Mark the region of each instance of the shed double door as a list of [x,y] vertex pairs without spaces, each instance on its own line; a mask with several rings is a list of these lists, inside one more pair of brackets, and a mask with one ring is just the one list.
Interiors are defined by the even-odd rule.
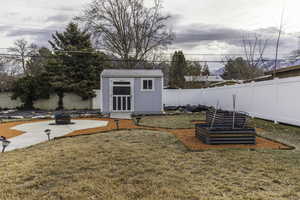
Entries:
[[129,82],[124,81],[122,82],[118,81],[120,82],[113,82],[112,91],[112,111],[115,112],[131,112],[132,110],[132,92],[131,83]]

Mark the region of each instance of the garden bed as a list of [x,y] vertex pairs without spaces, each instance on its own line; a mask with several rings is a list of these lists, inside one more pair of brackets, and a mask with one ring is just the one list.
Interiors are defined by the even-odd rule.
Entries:
[[216,127],[212,128],[207,125],[209,124],[196,124],[195,127],[195,136],[199,139],[206,144],[255,144],[256,142],[256,132],[254,128],[238,128],[220,127]]
[[294,147],[284,144],[280,142],[261,137],[256,137],[256,144],[246,145],[248,144],[230,144],[216,145],[212,145],[206,144],[200,140],[195,136],[195,130],[193,129],[183,129],[181,130],[175,130],[171,131],[189,150],[194,151],[214,150],[227,149],[243,149],[264,150],[292,150],[295,148]]

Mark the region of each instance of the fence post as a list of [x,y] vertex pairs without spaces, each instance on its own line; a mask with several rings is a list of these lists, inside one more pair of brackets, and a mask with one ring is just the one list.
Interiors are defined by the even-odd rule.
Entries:
[[275,93],[274,108],[273,113],[274,119],[274,123],[276,124],[280,123],[278,122],[280,111],[279,101],[278,90],[279,78],[275,77],[273,81]]
[[251,91],[251,95],[249,99],[250,103],[249,102],[250,106],[248,107],[250,107],[250,111],[248,112],[253,120],[253,118],[255,118],[254,110],[255,96],[255,81],[251,81],[250,86]]

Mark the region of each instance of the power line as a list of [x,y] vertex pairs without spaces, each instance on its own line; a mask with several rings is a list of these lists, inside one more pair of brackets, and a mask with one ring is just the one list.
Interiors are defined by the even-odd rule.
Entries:
[[[185,56],[245,56],[245,53],[184,53]],[[58,51],[61,52],[79,53],[90,53],[92,52],[78,51]],[[95,48],[96,50],[100,51],[104,51],[107,49],[101,48]],[[173,53],[160,53],[160,55],[173,55]],[[280,53],[280,55],[290,55],[290,53]],[[261,56],[261,54],[257,53],[252,55],[256,56]],[[0,48],[2,50],[8,50],[11,48]],[[268,54],[263,54],[266,55],[275,55],[272,53],[266,53]]]
[[[159,63],[170,63],[174,61],[168,60],[154,60],[156,61],[150,60],[131,60],[113,59],[103,59],[100,61],[109,62],[134,62]],[[191,60],[194,62],[198,62],[215,63],[223,63],[227,61],[225,60]],[[27,58],[51,58],[51,56],[32,55],[28,55],[24,57]],[[256,59],[258,60],[254,60],[254,62],[264,62],[275,61],[275,59]],[[15,54],[0,54],[0,56],[7,57],[20,57],[19,55]],[[294,59],[278,59],[278,61],[292,61],[296,59]],[[85,54],[94,53],[98,53],[96,52],[84,52]],[[77,53],[84,53],[82,52],[78,52],[74,51]],[[69,52],[71,53],[70,50]],[[187,61],[189,61],[188,59]]]

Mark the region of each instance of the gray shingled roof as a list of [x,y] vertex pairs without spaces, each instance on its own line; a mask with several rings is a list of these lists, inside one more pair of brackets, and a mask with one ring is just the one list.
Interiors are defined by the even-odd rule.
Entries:
[[102,77],[162,77],[163,75],[162,71],[160,70],[139,70],[141,69],[136,70],[116,69],[111,69],[109,70],[103,70],[103,72],[101,74]]

